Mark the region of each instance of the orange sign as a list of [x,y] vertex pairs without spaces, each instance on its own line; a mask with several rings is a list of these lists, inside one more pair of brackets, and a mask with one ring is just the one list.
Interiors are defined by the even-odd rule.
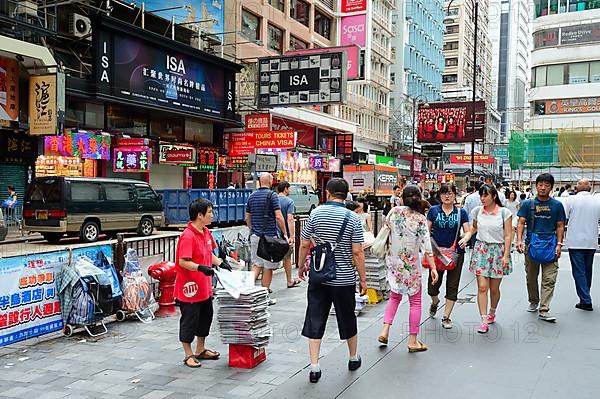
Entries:
[[18,86],[19,80],[19,64],[14,60],[0,57],[0,120],[10,120],[14,121],[18,120],[19,108],[19,90]]
[[279,130],[277,131],[264,131],[255,133],[255,139],[256,143],[255,145],[257,149],[288,149],[296,147],[296,136],[295,131],[291,130]]
[[583,98],[576,98],[552,100],[545,101],[545,108],[546,114],[568,114],[600,112],[600,97],[585,97]]
[[[450,162],[457,164],[467,164],[471,163],[471,155],[463,154],[458,155],[454,154],[450,156]],[[494,164],[495,158],[487,154],[476,154],[474,162],[478,164]]]

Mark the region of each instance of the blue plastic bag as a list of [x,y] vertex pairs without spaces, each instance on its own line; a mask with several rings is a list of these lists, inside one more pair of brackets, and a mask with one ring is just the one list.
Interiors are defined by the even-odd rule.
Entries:
[[123,293],[121,288],[116,270],[114,266],[102,251],[98,251],[94,264],[97,267],[103,271],[109,282],[112,290],[112,298],[115,299],[122,297]]

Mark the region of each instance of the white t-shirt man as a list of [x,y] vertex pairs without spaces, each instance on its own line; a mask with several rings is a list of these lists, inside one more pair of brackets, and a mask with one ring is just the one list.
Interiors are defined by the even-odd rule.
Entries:
[[472,225],[472,211],[477,207],[482,205],[479,193],[475,191],[466,196],[464,201],[464,205],[463,207],[469,216],[469,221]]
[[568,225],[566,239],[568,247],[574,249],[596,249],[598,246],[598,224],[600,220],[600,198],[594,198],[589,191],[582,191],[574,195],[568,197],[563,203],[568,221]]

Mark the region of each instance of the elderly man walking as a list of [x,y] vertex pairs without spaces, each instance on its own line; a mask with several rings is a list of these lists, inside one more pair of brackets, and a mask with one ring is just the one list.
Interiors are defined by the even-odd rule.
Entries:
[[567,236],[567,245],[569,249],[569,256],[577,294],[581,300],[574,306],[579,309],[589,311],[593,310],[590,292],[592,280],[592,269],[596,250],[598,246],[598,224],[600,220],[600,199],[594,198],[591,194],[592,185],[586,178],[578,181],[576,189],[578,194],[569,197],[565,203],[566,213],[568,221]]

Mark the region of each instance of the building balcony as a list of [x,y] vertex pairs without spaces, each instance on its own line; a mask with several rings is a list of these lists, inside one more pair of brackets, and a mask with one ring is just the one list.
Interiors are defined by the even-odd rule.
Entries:
[[378,54],[387,60],[391,63],[392,61],[392,51],[389,49],[384,47],[379,43],[375,41],[372,41],[372,49]]
[[373,20],[378,24],[385,29],[390,32],[392,32],[392,27],[391,18],[386,18],[380,14],[376,12],[373,12]]
[[371,72],[371,80],[376,83],[384,87],[385,89],[390,90],[391,86],[391,79],[384,77],[384,76],[374,72]]

